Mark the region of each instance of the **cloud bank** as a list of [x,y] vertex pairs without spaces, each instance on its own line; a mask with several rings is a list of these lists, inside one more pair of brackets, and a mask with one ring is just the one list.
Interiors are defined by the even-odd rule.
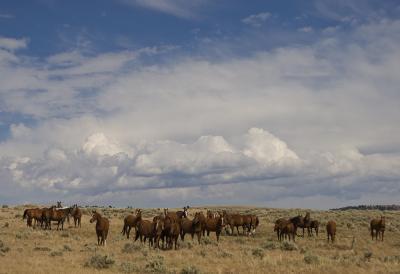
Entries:
[[290,46],[255,52],[252,56],[212,60],[180,56],[163,64],[143,65],[142,58],[169,54],[171,48],[145,48],[133,51],[114,52],[91,55],[77,49],[40,59],[21,54],[19,50],[28,46],[27,41],[3,37],[0,44],[0,114],[9,117],[19,117],[20,123],[2,121],[9,130],[0,144],[1,199],[11,202],[44,201],[60,199],[73,202],[147,206],[193,204],[241,203],[291,207],[295,206],[326,207],[358,202],[393,202],[400,192],[399,110],[398,105],[400,20],[379,20],[358,25],[348,34],[334,35],[337,31],[322,32],[320,39],[310,46]]

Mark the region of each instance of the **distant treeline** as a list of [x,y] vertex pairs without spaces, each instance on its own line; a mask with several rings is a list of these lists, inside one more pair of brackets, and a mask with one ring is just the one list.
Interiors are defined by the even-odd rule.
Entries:
[[392,205],[363,205],[353,206],[349,206],[338,208],[330,209],[333,210],[337,211],[354,210],[394,210],[400,210],[400,205],[396,205],[394,204]]

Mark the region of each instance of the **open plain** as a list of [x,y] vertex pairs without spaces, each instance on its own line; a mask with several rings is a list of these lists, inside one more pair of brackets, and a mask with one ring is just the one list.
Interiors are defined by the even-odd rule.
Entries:
[[[256,214],[261,220],[255,236],[230,236],[224,232],[218,244],[214,233],[203,238],[200,245],[187,236],[184,242],[180,241],[178,250],[162,250],[149,248],[148,244],[134,243],[134,229],[129,240],[121,234],[124,217],[132,212],[132,209],[103,208],[96,209],[110,219],[110,231],[106,247],[98,247],[94,224],[89,223],[91,208],[83,208],[82,228],[75,228],[72,221],[64,226],[64,231],[49,230],[35,229],[26,226],[26,220],[22,219],[23,210],[34,205],[6,207],[0,209],[0,273],[400,273],[400,211],[362,211],[358,210],[342,211],[310,211],[312,219],[318,219],[321,223],[319,237],[296,237],[296,243],[288,242],[279,242],[273,230],[275,220],[281,217],[290,217],[300,214],[305,214],[307,210],[301,209],[280,209],[241,207],[213,207],[189,208],[189,219],[196,211],[217,210],[226,210],[232,212]],[[386,228],[384,242],[371,240],[369,223],[372,218],[377,218],[382,215],[386,216]],[[328,220],[335,220],[337,224],[337,238],[335,244],[327,244],[325,226]],[[143,218],[150,219],[159,213],[160,209],[143,209]],[[303,234],[300,228],[297,234]]]

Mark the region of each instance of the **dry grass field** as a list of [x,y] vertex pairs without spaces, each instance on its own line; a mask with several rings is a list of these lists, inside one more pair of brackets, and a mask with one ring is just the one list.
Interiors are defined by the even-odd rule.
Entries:
[[[233,207],[209,208],[213,210],[223,210],[255,214],[260,217],[260,225],[255,237],[223,235],[219,243],[216,242],[215,234],[204,238],[201,245],[186,236],[185,242],[179,241],[180,247],[177,251],[173,250],[165,251],[151,248],[138,242],[134,243],[132,237],[128,240],[121,235],[123,218],[133,210],[125,209],[97,209],[111,220],[110,232],[106,247],[98,247],[95,232],[95,224],[89,224],[89,209],[86,209],[82,221],[82,228],[73,228],[72,223],[66,225],[64,231],[34,229],[26,227],[26,220],[22,220],[23,210],[27,207],[20,206],[0,209],[0,273],[400,273],[400,212],[384,212],[386,219],[385,242],[372,242],[368,228],[371,218],[381,216],[381,211],[311,211],[311,218],[320,220],[322,224],[319,237],[298,237],[295,244],[284,242],[279,244],[273,231],[273,221],[280,217],[294,216],[300,213],[305,214],[306,210],[296,209],[291,210],[277,209]],[[336,220],[338,226],[336,244],[326,243],[325,225],[328,219]],[[158,213],[157,209],[143,209],[144,218],[151,218]],[[200,210],[205,212],[206,208],[190,208],[190,214]]]

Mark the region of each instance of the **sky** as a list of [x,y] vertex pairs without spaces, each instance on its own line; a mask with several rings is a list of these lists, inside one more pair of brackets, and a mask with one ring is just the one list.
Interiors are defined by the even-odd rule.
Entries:
[[206,0],[100,0],[96,1],[26,0],[3,0],[0,6],[0,202],[11,204],[34,203],[52,204],[59,200],[67,204],[149,207],[180,207],[186,205],[248,205],[272,207],[325,209],[358,204],[399,204],[400,188],[400,7],[399,1],[361,0],[254,1]]

